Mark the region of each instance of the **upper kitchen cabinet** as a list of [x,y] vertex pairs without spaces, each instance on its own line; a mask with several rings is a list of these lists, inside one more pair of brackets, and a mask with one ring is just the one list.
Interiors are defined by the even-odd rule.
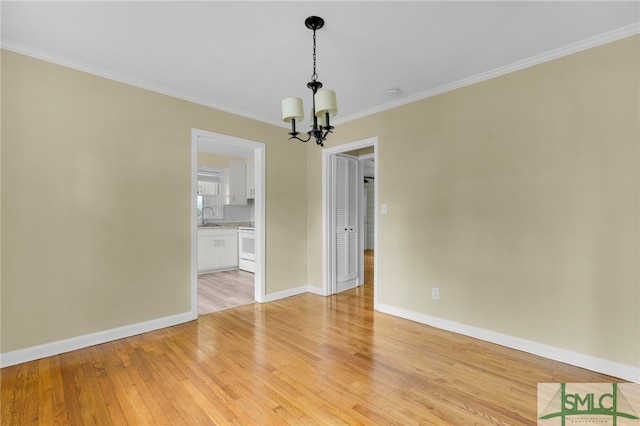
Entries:
[[229,175],[228,180],[229,190],[227,194],[227,204],[234,205],[247,205],[246,184],[246,162],[243,160],[230,160],[229,165]]
[[246,159],[246,198],[251,199],[255,198],[255,168],[254,158],[252,157]]

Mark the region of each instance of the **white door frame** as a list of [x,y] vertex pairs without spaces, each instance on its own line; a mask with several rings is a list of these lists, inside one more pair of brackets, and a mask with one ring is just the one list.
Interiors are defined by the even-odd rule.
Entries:
[[[364,230],[365,231],[361,234],[360,241],[362,245],[362,250],[365,251],[367,250],[368,242],[368,227],[365,223],[365,219],[370,220],[367,216],[368,198],[368,192],[367,188],[363,188],[363,193],[361,198],[363,203],[361,211],[361,223]],[[364,184],[365,175],[363,163],[364,164],[366,160],[374,159],[374,168],[375,166],[375,159],[376,153],[372,153],[370,154],[366,154],[359,156],[360,166],[361,164],[360,175],[360,179]],[[364,280],[364,257],[362,260],[361,280]],[[374,189],[374,197],[376,193]],[[374,180],[374,187],[375,185],[375,178]],[[375,228],[375,221],[374,226]]]
[[[378,206],[378,137],[373,137],[367,139],[333,147],[323,149],[322,154],[322,203],[323,207],[322,214],[323,253],[322,264],[323,271],[322,286],[322,294],[326,296],[333,294],[335,291],[334,285],[335,281],[335,263],[333,260],[335,256],[333,245],[329,243],[333,240],[332,236],[333,224],[333,203],[331,191],[332,185],[332,175],[331,171],[332,157],[337,154],[370,147],[374,146],[374,154],[373,154],[376,177],[374,184],[374,205]],[[377,309],[378,292],[379,288],[378,279],[378,209],[375,208],[374,231],[374,309]]]
[[246,148],[253,149],[255,162],[255,168],[256,190],[254,203],[255,225],[255,273],[254,277],[255,301],[262,303],[266,302],[265,289],[265,167],[266,160],[265,155],[266,151],[264,143],[249,140],[193,128],[191,140],[191,176],[192,180],[191,185],[192,226],[191,257],[191,312],[193,319],[197,318],[197,284],[198,280],[197,269],[197,232],[198,226],[196,202],[197,178],[198,165],[197,161],[198,147],[198,140],[217,141]]

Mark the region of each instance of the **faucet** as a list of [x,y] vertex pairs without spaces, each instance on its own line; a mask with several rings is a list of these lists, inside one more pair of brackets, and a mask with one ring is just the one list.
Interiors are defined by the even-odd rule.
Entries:
[[211,216],[214,216],[214,212],[212,207],[211,206],[207,206],[202,208],[202,226],[206,226],[205,221],[205,211],[206,209],[210,209],[211,213]]

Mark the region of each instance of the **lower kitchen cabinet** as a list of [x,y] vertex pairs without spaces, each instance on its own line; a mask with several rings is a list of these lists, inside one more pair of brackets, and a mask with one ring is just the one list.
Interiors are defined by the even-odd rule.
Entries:
[[222,229],[202,229],[198,230],[198,273],[226,269],[238,268],[238,238],[237,229],[224,228]]

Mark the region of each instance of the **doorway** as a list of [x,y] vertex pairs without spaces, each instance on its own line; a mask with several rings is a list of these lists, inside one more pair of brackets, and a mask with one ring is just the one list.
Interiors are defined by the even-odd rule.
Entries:
[[[323,176],[323,295],[329,295],[336,294],[339,290],[337,277],[338,271],[336,259],[339,254],[336,244],[336,205],[334,189],[335,185],[334,166],[337,156],[347,154],[362,160],[373,160],[372,167],[369,173],[374,173],[372,185],[368,185],[368,192],[373,191],[373,211],[371,212],[373,221],[372,234],[373,242],[369,242],[368,246],[374,249],[369,251],[368,261],[373,261],[374,307],[376,309],[378,292],[377,277],[377,259],[376,255],[378,242],[378,209],[374,207],[378,205],[378,154],[377,149],[378,139],[375,137],[323,150],[322,164]],[[364,233],[366,232],[365,217],[361,207],[359,215],[360,219],[358,225],[361,231],[358,236],[358,286],[365,283],[365,240]],[[358,167],[358,181],[362,192],[364,192],[364,167]],[[362,204],[360,199],[357,204]]]
[[[265,173],[265,145],[262,143],[215,133],[199,129],[192,129],[192,235],[191,312],[194,319],[198,317],[199,291],[198,258],[199,250],[205,250],[209,247],[199,239],[199,229],[214,234],[212,244],[213,250],[233,245],[237,256],[238,246],[237,233],[232,236],[225,235],[219,228],[232,228],[238,224],[243,225],[247,219],[243,217],[236,222],[234,218],[242,209],[241,203],[235,203],[236,199],[228,198],[222,203],[232,206],[233,216],[229,216],[229,226],[215,227],[207,227],[199,225],[226,225],[224,218],[205,215],[205,209],[199,209],[198,186],[198,152],[204,152],[221,157],[233,157],[234,167],[228,174],[237,173],[237,163],[250,168],[246,174],[253,184],[251,190],[253,217],[252,222],[255,236],[253,273],[231,267],[208,278],[209,285],[221,286],[219,295],[224,298],[225,286],[233,290],[234,284],[246,283],[253,277],[252,284],[242,299],[264,303],[265,299],[264,267],[265,191],[264,179]],[[226,304],[238,303],[230,299],[242,296],[239,291],[235,296],[231,295],[220,305],[223,309]],[[225,259],[230,250],[226,249],[220,259]],[[229,197],[233,191],[229,190],[224,196]],[[206,293],[200,292],[201,297],[207,297]],[[240,162],[238,158],[247,158]]]

